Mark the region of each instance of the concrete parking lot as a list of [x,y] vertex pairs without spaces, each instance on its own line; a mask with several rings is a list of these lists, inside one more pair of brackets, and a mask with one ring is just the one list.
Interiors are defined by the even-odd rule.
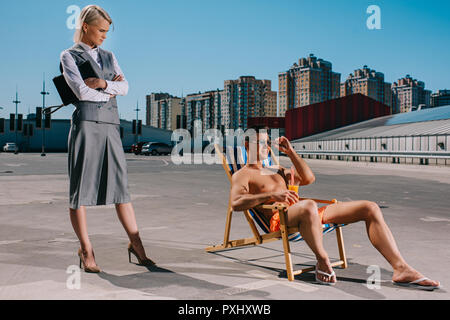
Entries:
[[[281,240],[266,245],[206,254],[204,247],[220,243],[223,238],[229,184],[221,165],[174,165],[169,156],[146,157],[127,154],[130,191],[142,238],[148,254],[159,266],[148,269],[128,262],[126,235],[117,218],[113,205],[88,207],[88,226],[98,265],[103,271],[98,274],[80,273],[80,289],[70,287],[71,266],[78,265],[77,249],[79,245],[69,220],[68,197],[67,153],[49,153],[44,158],[37,154],[20,154],[0,153],[0,299],[300,299],[449,299],[450,239],[450,176],[448,168],[378,163],[360,163],[306,159],[316,175],[316,183],[301,189],[302,196],[345,201],[367,199],[378,203],[405,259],[413,266],[427,276],[440,281],[444,288],[430,292],[396,287],[390,283],[392,273],[389,265],[370,244],[363,222],[344,227],[344,239],[350,266],[346,269],[335,268],[338,282],[333,288],[315,284],[313,273],[297,276],[295,281],[289,283],[284,274],[284,260]],[[292,244],[294,264],[298,267],[315,264],[314,257],[304,242]],[[251,237],[248,225],[241,213],[234,213],[231,238]],[[333,260],[338,257],[335,233],[324,236],[325,247]],[[381,283],[380,288],[368,288],[367,283],[372,266],[380,267]],[[288,158],[281,158],[282,164],[288,165]]]

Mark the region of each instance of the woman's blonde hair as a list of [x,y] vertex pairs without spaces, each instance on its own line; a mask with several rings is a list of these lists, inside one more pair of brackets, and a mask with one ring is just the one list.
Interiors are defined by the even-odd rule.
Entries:
[[96,5],[89,5],[84,7],[81,12],[77,20],[76,26],[76,30],[73,39],[75,43],[80,42],[84,34],[84,31],[82,27],[84,23],[91,24],[97,20],[102,18],[109,22],[109,25],[113,23],[111,18],[107,12],[102,8]]

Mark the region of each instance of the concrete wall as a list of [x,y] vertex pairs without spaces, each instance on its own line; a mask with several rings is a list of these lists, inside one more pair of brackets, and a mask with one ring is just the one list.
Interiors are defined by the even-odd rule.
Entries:
[[[133,143],[137,141],[156,141],[171,144],[171,137],[172,131],[160,129],[149,126],[142,125],[142,135],[137,138],[132,132],[132,121],[121,120],[121,127],[123,127],[123,134],[122,143],[125,150],[128,151]],[[67,152],[68,135],[70,128],[70,120],[66,119],[56,119],[51,121],[51,129],[45,129],[45,152]],[[17,133],[17,141],[20,151],[29,152],[40,152],[42,149],[43,129],[35,129],[35,120],[25,120],[22,122],[32,124],[33,128],[33,136],[24,136],[23,131]],[[16,136],[14,131],[9,131],[9,119],[5,119],[5,127],[4,133],[0,133],[0,152],[3,152],[3,146],[8,142],[15,142]]]

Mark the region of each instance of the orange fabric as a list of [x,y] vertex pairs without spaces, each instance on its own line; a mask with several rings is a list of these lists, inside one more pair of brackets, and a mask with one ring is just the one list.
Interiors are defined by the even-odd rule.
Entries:
[[[272,216],[270,220],[270,231],[273,232],[280,230],[280,219],[278,210],[274,210],[274,214]],[[318,215],[319,213],[321,223],[323,224],[323,213],[328,205],[321,207],[318,210]]]
[[270,231],[273,232],[278,231],[280,228],[280,219],[278,210],[275,210],[275,212],[272,216],[270,220]]

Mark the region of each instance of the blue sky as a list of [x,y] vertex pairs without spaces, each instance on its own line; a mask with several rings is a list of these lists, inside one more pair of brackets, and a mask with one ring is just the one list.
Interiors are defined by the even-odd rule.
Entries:
[[[200,91],[222,89],[224,80],[237,78],[242,75],[252,75],[259,79],[272,79],[272,90],[278,90],[278,73],[286,70],[300,58],[313,53],[318,57],[332,62],[334,71],[341,73],[341,82],[354,70],[365,65],[384,73],[386,81],[393,82],[407,74],[425,82],[426,88],[434,91],[450,87],[450,38],[449,1],[391,0],[387,1],[343,0],[338,1],[268,0],[193,0],[189,1],[173,0],[156,1],[150,0],[109,1],[22,0],[8,1],[2,0],[0,10],[1,67],[0,74],[0,117],[8,118],[15,110],[14,99],[17,84],[19,91],[19,112],[26,114],[42,104],[42,81],[44,71],[49,93],[45,105],[57,105],[60,101],[51,79],[59,73],[58,69],[60,52],[72,45],[73,30],[67,29],[66,22],[70,15],[66,11],[70,5],[83,6],[94,3],[106,9],[115,23],[102,47],[114,52],[130,84],[128,96],[118,98],[121,117],[129,120],[134,118],[137,101],[141,109],[140,118],[144,117],[146,94],[153,92],[167,92],[179,96]],[[381,30],[369,30],[365,24],[369,16],[366,12],[368,5],[378,5],[381,11]],[[69,118],[73,110],[73,105],[57,111],[54,118]]]

